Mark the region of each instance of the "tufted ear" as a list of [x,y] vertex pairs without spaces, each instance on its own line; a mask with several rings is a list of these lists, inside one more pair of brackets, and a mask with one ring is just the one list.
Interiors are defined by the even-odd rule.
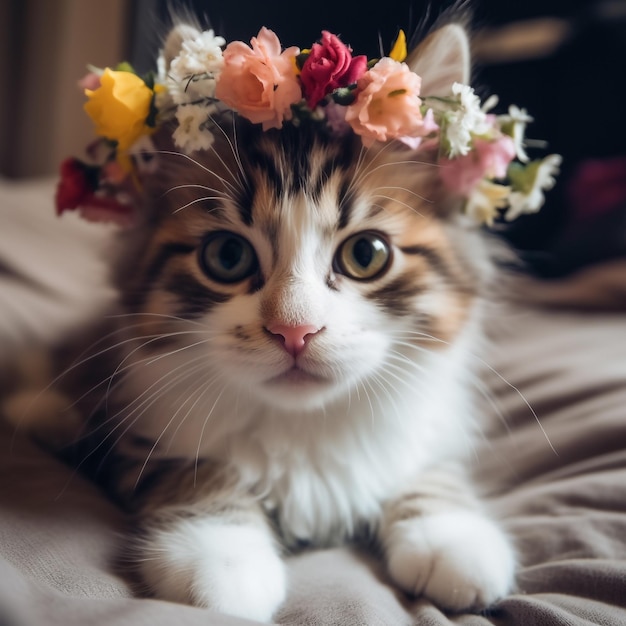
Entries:
[[467,84],[470,78],[470,49],[468,37],[465,29],[459,24],[448,24],[431,33],[416,49],[411,52],[406,61],[410,68],[422,78],[421,94],[432,96],[450,96],[453,83],[457,82]]

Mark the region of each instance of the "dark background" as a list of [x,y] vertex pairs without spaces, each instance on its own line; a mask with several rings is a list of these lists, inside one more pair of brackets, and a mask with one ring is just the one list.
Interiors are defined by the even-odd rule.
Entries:
[[572,183],[578,176],[579,167],[591,159],[605,159],[626,155],[626,102],[624,98],[626,75],[626,0],[527,0],[523,1],[479,0],[468,2],[405,0],[354,1],[320,0],[316,2],[239,0],[220,1],[192,0],[182,2],[156,0],[144,4],[138,3],[133,25],[131,60],[143,71],[152,66],[171,6],[178,12],[187,10],[200,17],[202,24],[211,26],[229,41],[235,39],[247,41],[264,25],[276,32],[284,46],[307,47],[318,38],[323,28],[336,33],[358,53],[371,57],[380,56],[380,44],[387,52],[401,27],[409,34],[429,27],[451,6],[463,12],[471,11],[473,29],[477,32],[530,19],[549,16],[566,19],[572,26],[570,38],[548,56],[504,63],[477,63],[473,83],[479,93],[499,95],[503,106],[514,103],[527,109],[537,120],[528,129],[527,136],[547,140],[549,153],[555,152],[564,155],[562,173],[555,189],[549,192],[546,204],[539,214],[523,217],[505,228],[504,236],[520,250],[530,269],[545,276],[555,276],[569,273],[584,265],[626,253],[626,197],[616,203],[615,209],[583,220],[572,209]]

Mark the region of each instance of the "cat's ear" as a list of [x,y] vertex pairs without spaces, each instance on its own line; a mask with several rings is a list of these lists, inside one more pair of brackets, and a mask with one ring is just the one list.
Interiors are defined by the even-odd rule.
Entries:
[[429,96],[449,96],[452,92],[452,85],[456,82],[467,84],[470,78],[470,48],[468,36],[464,27],[459,24],[448,24],[431,33],[407,58],[406,62],[413,71],[420,76],[422,80],[421,93]]

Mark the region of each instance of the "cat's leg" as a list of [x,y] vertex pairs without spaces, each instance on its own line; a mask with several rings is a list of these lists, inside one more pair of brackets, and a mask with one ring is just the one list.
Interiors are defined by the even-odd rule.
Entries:
[[144,495],[138,518],[138,534],[130,553],[143,581],[154,595],[162,599],[212,608],[221,612],[258,621],[269,621],[287,594],[285,567],[271,525],[256,499],[233,489],[230,480],[204,464],[197,469],[193,465],[182,470],[162,472],[167,475]]
[[454,611],[485,608],[509,592],[514,584],[515,557],[511,542],[499,525],[488,516],[461,473],[451,467],[423,474],[398,498],[385,504],[379,538],[384,550],[389,572],[395,583],[412,595],[426,596],[442,608]]

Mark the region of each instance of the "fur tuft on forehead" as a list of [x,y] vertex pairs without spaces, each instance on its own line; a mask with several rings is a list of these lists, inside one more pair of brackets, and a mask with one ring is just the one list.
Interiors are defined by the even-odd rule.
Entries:
[[221,132],[211,149],[189,156],[179,153],[170,144],[170,134],[165,132],[157,138],[162,165],[158,174],[147,181],[146,190],[161,219],[204,212],[222,213],[226,207],[248,225],[254,221],[254,212],[260,209],[267,211],[280,204],[281,200],[303,195],[313,208],[330,193],[339,217],[339,225],[344,227],[355,201],[370,194],[371,211],[389,210],[389,204],[396,202],[395,210],[407,210],[426,216],[445,218],[458,214],[458,198],[449,192],[441,182],[435,150],[422,150],[417,154],[402,144],[376,144],[366,149],[352,133],[340,137],[321,132],[314,123],[271,131],[264,131],[244,120],[225,115],[220,121]]

